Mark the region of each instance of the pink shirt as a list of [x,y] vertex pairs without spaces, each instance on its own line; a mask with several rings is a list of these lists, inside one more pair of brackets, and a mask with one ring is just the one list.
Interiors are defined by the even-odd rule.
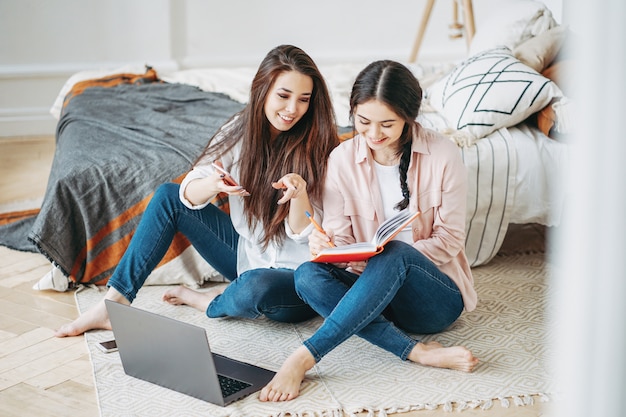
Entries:
[[[422,212],[412,225],[414,247],[434,262],[437,267],[457,284],[463,298],[465,309],[472,312],[477,302],[471,270],[465,254],[466,183],[467,179],[465,168],[458,147],[448,139],[435,132],[417,125],[412,146],[412,155],[407,175],[410,198],[409,208]],[[385,218],[373,158],[365,140],[358,135],[353,139],[342,143],[330,154],[323,203],[323,229],[333,232],[337,246],[358,242],[370,241],[379,225]],[[399,183],[389,185],[400,187]]]

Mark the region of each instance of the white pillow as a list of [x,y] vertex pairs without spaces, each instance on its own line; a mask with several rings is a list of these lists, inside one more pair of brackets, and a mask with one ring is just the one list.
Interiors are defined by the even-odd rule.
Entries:
[[545,68],[551,64],[559,52],[567,34],[568,30],[566,26],[557,26],[525,41],[520,44],[512,50],[514,56],[522,62],[532,68],[541,73]]
[[554,98],[563,96],[561,90],[550,80],[524,64],[514,57],[510,49],[501,47],[480,53],[459,64],[452,72],[429,88],[426,95],[428,104],[443,115],[449,122],[451,128],[469,133],[474,141],[486,136],[499,128],[513,126],[548,105]]
[[495,8],[476,25],[476,32],[471,43],[468,56],[473,56],[480,52],[500,46],[504,46],[513,49],[521,43],[548,30],[557,24],[550,11],[543,2],[532,0],[499,1],[500,7]]

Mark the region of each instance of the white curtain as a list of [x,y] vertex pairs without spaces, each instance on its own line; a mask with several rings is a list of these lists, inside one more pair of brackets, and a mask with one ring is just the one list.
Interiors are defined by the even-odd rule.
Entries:
[[626,3],[622,1],[602,0],[565,0],[564,5],[564,20],[576,32],[577,68],[571,75],[571,85],[576,91],[575,100],[578,106],[576,139],[568,175],[571,200],[567,206],[567,219],[552,241],[557,266],[554,276],[552,330],[555,352],[555,370],[563,398],[556,398],[550,415],[561,417],[586,417],[591,416],[616,417],[625,415],[624,395],[626,391],[626,139],[624,123],[626,119],[626,38],[625,33]]

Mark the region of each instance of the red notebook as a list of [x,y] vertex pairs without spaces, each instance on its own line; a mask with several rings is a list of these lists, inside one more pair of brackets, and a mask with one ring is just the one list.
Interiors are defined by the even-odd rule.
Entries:
[[366,260],[382,251],[385,245],[390,241],[407,226],[409,225],[419,216],[420,212],[414,212],[407,209],[405,209],[383,222],[377,230],[374,237],[371,242],[363,242],[324,249],[316,256],[312,260],[313,262],[332,263],[341,263]]

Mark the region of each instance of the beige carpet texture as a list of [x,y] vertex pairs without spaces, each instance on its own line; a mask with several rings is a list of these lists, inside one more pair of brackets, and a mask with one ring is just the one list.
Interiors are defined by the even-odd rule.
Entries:
[[[549,400],[555,390],[549,371],[550,343],[546,334],[546,302],[548,295],[549,268],[544,261],[545,253],[528,251],[524,253],[498,255],[490,264],[473,269],[480,302],[474,312],[464,314],[453,326],[443,333],[422,337],[423,341],[436,340],[445,345],[466,345],[481,361],[472,374],[426,367],[405,362],[355,336],[351,338],[326,357],[308,373],[299,397],[292,401],[283,403],[261,403],[255,394],[226,407],[220,407],[126,375],[123,370],[118,353],[105,354],[96,347],[97,342],[112,338],[111,331],[93,331],[85,335],[92,361],[98,401],[102,416],[188,416],[205,415],[231,417],[242,416],[348,416],[364,411],[381,415],[441,407],[452,412],[472,408],[506,407]],[[150,286],[141,290],[133,306],[206,328],[211,349],[215,352],[277,371],[288,355],[321,324],[320,318],[296,325],[276,323],[268,320],[210,319],[188,306],[171,306],[161,301],[161,296],[168,287]],[[93,287],[77,291],[76,297],[79,310],[84,311],[100,299],[105,291]]]

